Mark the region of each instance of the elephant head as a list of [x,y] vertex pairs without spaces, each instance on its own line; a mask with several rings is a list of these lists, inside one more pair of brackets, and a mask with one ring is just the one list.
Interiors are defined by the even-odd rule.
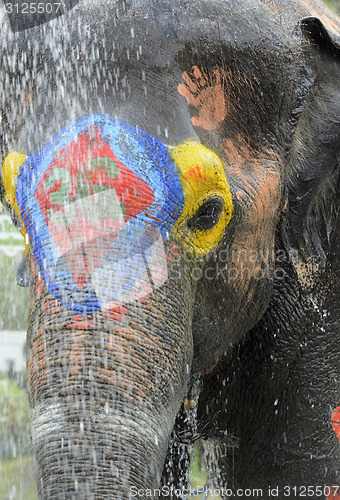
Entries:
[[[187,447],[200,436],[205,439],[205,455],[216,485],[232,487],[261,487],[267,496],[270,484],[298,486],[313,484],[335,486],[339,480],[338,458],[339,357],[335,345],[339,318],[327,313],[335,310],[339,255],[334,238],[338,227],[336,200],[339,180],[339,25],[331,13],[319,5],[286,1],[279,5],[258,1],[99,1],[83,0],[65,15],[24,32],[12,33],[3,19],[1,75],[2,139],[2,198],[26,240],[26,258],[18,277],[31,285],[28,336],[28,380],[33,444],[40,498],[129,498],[135,495],[167,496],[163,487],[186,485]],[[325,342],[332,357],[319,361]]]

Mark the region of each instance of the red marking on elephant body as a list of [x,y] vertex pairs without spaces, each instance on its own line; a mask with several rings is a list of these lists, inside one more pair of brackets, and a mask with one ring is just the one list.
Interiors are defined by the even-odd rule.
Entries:
[[94,326],[93,321],[91,317],[82,315],[83,314],[79,314],[74,316],[71,322],[67,324],[66,328],[68,329],[81,330],[89,330],[93,328]]
[[74,375],[78,375],[81,371],[84,363],[85,333],[82,331],[78,331],[73,334],[72,340],[72,345],[70,354],[69,358],[70,366],[70,374]]
[[44,283],[41,275],[40,274],[36,282],[36,292],[37,296],[40,296],[42,292]]
[[138,298],[137,302],[141,303],[142,304],[146,303],[148,299],[149,295],[144,295],[146,296],[143,296],[139,298]]
[[330,487],[330,494],[327,496],[327,500],[340,500],[340,487],[336,487],[336,489]]
[[35,275],[36,269],[35,265],[35,261],[32,255],[32,253],[30,253],[30,261],[31,271],[32,275]]
[[[89,195],[94,194],[96,187],[102,187],[115,188],[120,199],[124,199],[127,205],[126,220],[136,215],[141,211],[140,200],[135,191],[143,191],[143,204],[146,206],[154,200],[153,194],[149,186],[126,167],[116,156],[109,145],[104,142],[100,132],[96,129],[90,138],[87,130],[66,148],[62,149],[46,171],[37,188],[35,196],[44,215],[48,219],[48,208],[55,208],[62,210],[63,204],[54,203],[51,199],[51,194],[57,192],[61,187],[63,181],[59,179],[50,187],[46,186],[46,182],[55,169],[65,169],[70,175],[70,185],[66,186],[67,190],[67,195],[70,199],[79,198],[78,176],[82,175],[87,184],[79,187],[88,187]],[[95,166],[90,162],[95,159],[112,160],[119,172],[112,177],[107,169],[107,165],[104,161],[101,166]]]
[[120,304],[116,304],[112,303],[113,304],[108,304],[105,309],[104,313],[108,319],[112,319],[118,321],[122,320],[124,316],[127,312],[127,310],[125,306]]
[[37,388],[41,380],[47,379],[47,375],[48,361],[45,350],[44,333],[44,328],[42,324],[36,332],[34,338],[30,355],[28,359],[28,386],[32,388],[32,389]]
[[192,122],[194,126],[200,127],[206,130],[215,130],[227,115],[228,107],[226,103],[226,99],[223,81],[224,74],[222,68],[217,68],[213,71],[208,73],[201,70],[196,66],[193,66],[193,76],[185,71],[182,76],[186,84],[178,84],[178,92],[185,97],[189,104],[190,104],[199,110],[198,115],[192,118]]
[[50,315],[58,313],[60,310],[60,302],[54,299],[48,299],[45,304],[44,307],[46,314]]
[[172,241],[169,245],[167,250],[166,255],[167,264],[170,265],[175,261],[178,259],[179,253],[179,249],[176,243]]
[[219,359],[217,360],[210,366],[204,371],[201,373],[204,375],[209,375],[214,369],[217,365],[219,361]]
[[199,127],[205,130],[215,130],[219,128],[227,117],[237,110],[239,102],[239,89],[247,87],[251,88],[251,83],[245,73],[237,70],[232,71],[228,68],[219,66],[207,71],[207,70],[193,66],[191,74],[185,71],[182,75],[185,82],[178,85],[177,89],[180,94],[184,96],[189,104],[197,109],[197,114],[191,118],[194,126]]
[[336,435],[340,442],[340,406],[336,408],[332,416],[332,421],[331,419],[332,425],[332,427]]

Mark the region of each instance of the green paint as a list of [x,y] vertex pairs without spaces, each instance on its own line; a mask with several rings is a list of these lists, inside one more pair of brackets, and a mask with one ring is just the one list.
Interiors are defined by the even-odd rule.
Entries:
[[[88,180],[85,176],[84,174],[78,174],[77,177],[77,183],[76,194],[77,194],[76,198],[79,199],[91,196],[93,189],[91,190],[94,186],[91,186]],[[103,186],[99,186],[100,188]],[[102,189],[99,190],[102,191]]]
[[[94,195],[113,189],[109,185],[102,183],[97,183],[101,173],[105,174],[113,179],[119,174],[120,170],[114,161],[109,158],[98,157],[91,160],[88,171],[82,172],[78,172],[76,179],[76,200],[82,199],[81,211],[86,219],[93,222],[101,220],[107,217],[118,220],[127,214],[125,204],[121,204],[115,190],[110,197],[109,203],[107,197],[101,200]],[[45,185],[46,189],[53,190],[50,195],[53,205],[60,205],[64,206],[75,200],[70,198],[72,187],[72,181],[70,172],[62,166],[53,170],[47,179]],[[65,214],[54,208],[49,211],[49,218],[51,222],[61,227],[69,226],[76,222],[77,214],[69,208]],[[92,177],[95,173],[99,173],[99,175],[93,184]]]
[[64,167],[60,167],[54,169],[50,174],[47,179],[45,185],[45,189],[55,189],[57,182],[61,186],[55,191],[50,194],[52,203],[55,205],[63,205],[67,200],[71,187],[71,176],[69,172]]
[[111,189],[110,186],[104,185],[99,185],[95,184],[91,186],[92,188],[92,192],[95,194]]
[[91,162],[91,166],[93,167],[93,171],[106,171],[108,175],[111,179],[114,179],[118,174],[120,170],[119,168],[113,160],[109,158],[97,157],[99,158],[92,159]]

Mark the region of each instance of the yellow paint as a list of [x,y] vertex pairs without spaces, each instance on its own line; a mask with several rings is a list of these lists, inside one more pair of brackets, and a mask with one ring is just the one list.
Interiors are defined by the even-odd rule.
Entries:
[[[179,171],[180,178],[184,194],[184,205],[183,210],[179,218],[174,227],[173,232],[174,237],[182,241],[186,248],[190,250],[197,255],[206,255],[211,249],[215,248],[223,236],[225,228],[230,221],[233,210],[232,198],[230,190],[222,163],[218,156],[210,150],[194,140],[179,145],[173,148],[170,148],[170,152]],[[187,223],[195,214],[201,205],[213,196],[218,196],[224,201],[224,207],[219,220],[215,226],[210,229],[204,230],[194,230],[189,228]]]
[[10,205],[14,209],[20,220],[22,224],[21,233],[25,239],[25,247],[27,252],[29,248],[28,237],[26,232],[24,228],[24,224],[21,217],[20,210],[17,203],[16,198],[16,194],[17,178],[19,174],[20,168],[26,160],[26,156],[24,154],[16,152],[12,152],[6,156],[2,169],[2,179],[5,190],[5,197],[7,201]]

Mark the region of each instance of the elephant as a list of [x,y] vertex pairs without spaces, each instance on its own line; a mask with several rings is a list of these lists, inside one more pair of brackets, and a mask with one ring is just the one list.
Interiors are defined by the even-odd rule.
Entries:
[[195,441],[205,461],[209,479],[206,487],[217,488],[222,498],[340,498],[340,386],[339,313],[339,197],[340,20],[317,0],[82,0],[62,16],[26,30],[12,31],[5,15],[1,21],[1,107],[2,201],[25,240],[26,254],[18,272],[18,283],[30,286],[27,355],[29,404],[39,499],[76,499],[187,498],[189,487],[190,458]]

